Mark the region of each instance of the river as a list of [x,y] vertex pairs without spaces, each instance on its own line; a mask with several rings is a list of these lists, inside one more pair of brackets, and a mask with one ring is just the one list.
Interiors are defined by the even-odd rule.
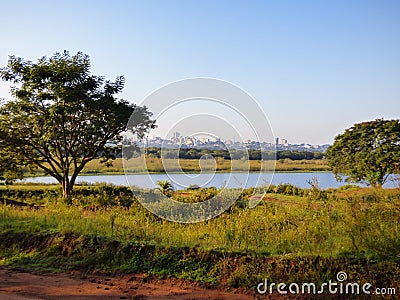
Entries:
[[[142,188],[155,188],[158,180],[169,180],[173,183],[175,188],[179,189],[194,184],[205,187],[212,186],[219,188],[225,186],[232,188],[257,186],[271,183],[276,185],[282,183],[288,183],[300,187],[305,188],[309,187],[308,181],[314,177],[317,178],[319,186],[324,189],[329,188],[336,188],[346,184],[343,182],[337,182],[333,174],[329,172],[279,172],[274,174],[270,173],[239,173],[221,173],[185,174],[181,173],[169,174],[131,174],[127,176],[123,175],[86,175],[78,176],[77,183],[81,183],[86,182],[91,184],[98,183],[105,183],[117,185],[133,185]],[[55,178],[45,176],[37,177],[24,178],[23,182],[46,183],[56,183]],[[394,180],[388,180],[384,187],[389,188],[399,186]]]

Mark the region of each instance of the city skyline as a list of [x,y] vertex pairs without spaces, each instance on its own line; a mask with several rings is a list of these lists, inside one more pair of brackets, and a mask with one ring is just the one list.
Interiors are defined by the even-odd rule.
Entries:
[[[157,136],[154,134],[149,133],[146,137],[151,140],[162,138],[160,139],[170,140],[172,141],[176,139],[180,139],[193,138],[197,140],[220,141],[218,140],[225,141],[229,141],[235,143],[236,141],[236,137],[231,138],[229,137],[217,136],[213,138],[208,137],[201,134],[196,134],[188,136],[185,136],[181,134],[182,133],[175,131],[177,132],[173,132],[171,136],[163,136],[165,137],[159,136]],[[279,137],[275,137],[275,139],[274,143],[277,144],[289,144],[288,140],[285,138]],[[261,141],[259,142],[265,142],[272,143],[274,142],[268,141]],[[248,139],[244,141],[253,141],[250,139]],[[304,143],[299,143],[302,144],[306,144]]]
[[209,149],[209,150],[216,149],[232,149],[243,150],[250,149],[273,150],[308,151],[324,152],[330,144],[322,144],[296,143],[290,143],[287,139],[276,137],[274,142],[249,140],[237,141],[228,138],[218,137],[211,138],[202,136],[200,135],[184,136],[177,132],[173,132],[171,137],[162,137],[149,134],[143,140],[137,141],[138,147],[177,148],[186,148]]

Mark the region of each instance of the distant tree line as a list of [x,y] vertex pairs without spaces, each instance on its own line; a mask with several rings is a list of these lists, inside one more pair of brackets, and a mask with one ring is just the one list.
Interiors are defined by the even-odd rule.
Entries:
[[191,148],[193,149],[183,148],[179,149],[179,151],[171,149],[163,149],[156,147],[148,147],[146,153],[149,157],[160,158],[162,154],[164,158],[175,159],[199,159],[201,158],[205,159],[213,157],[218,157],[223,158],[226,160],[238,160],[242,159],[257,160],[270,160],[279,159],[304,160],[321,159],[325,157],[324,153],[307,151],[292,151],[288,150],[270,151],[263,151],[251,149],[249,150],[217,150],[201,149]]

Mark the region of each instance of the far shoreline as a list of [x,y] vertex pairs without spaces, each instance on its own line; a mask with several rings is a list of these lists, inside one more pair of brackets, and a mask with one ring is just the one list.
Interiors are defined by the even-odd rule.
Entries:
[[[214,173],[209,171],[201,172],[194,171],[180,172],[175,171],[159,172],[146,172],[89,172],[83,173],[83,172],[78,175],[79,177],[86,176],[109,176],[132,175],[144,175],[148,174],[152,175],[173,174],[210,174]],[[279,170],[277,171],[249,171],[248,173],[333,173],[331,170]],[[23,177],[25,178],[48,177],[53,177],[42,173],[36,174],[30,174]],[[214,172],[219,174],[240,173],[247,173],[247,172],[243,170],[235,171],[227,171],[223,170]]]

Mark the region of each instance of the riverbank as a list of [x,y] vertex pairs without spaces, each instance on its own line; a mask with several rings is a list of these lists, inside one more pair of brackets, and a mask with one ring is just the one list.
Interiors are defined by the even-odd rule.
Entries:
[[[249,172],[234,172],[230,173],[226,172],[220,172],[214,173],[205,172],[201,173],[178,173],[136,174],[108,174],[84,174],[78,177],[76,182],[81,185],[109,184],[119,186],[131,186],[135,189],[139,188],[152,189],[156,188],[158,181],[168,180],[173,184],[175,189],[184,189],[190,186],[213,187],[220,188],[224,187],[231,188],[236,188],[256,186],[266,186],[270,183],[274,185],[291,184],[303,188],[309,188],[311,180],[316,180],[319,187],[324,189],[331,188],[338,188],[347,184],[345,181],[338,182],[333,173],[329,172]],[[22,182],[15,182],[16,186],[22,183],[31,184],[58,184],[54,178],[47,176],[26,177]],[[384,188],[394,188],[398,186],[399,182],[397,176],[391,176],[388,181],[384,184]]]
[[[288,185],[273,189],[263,197],[261,203],[254,209],[248,208],[248,202],[254,190],[246,189],[233,207],[218,217],[205,222],[190,224],[173,223],[156,217],[143,208],[133,197],[127,187],[95,186],[79,187],[68,204],[57,195],[56,191],[32,189],[27,186],[19,190],[0,190],[2,198],[31,204],[25,207],[18,205],[0,205],[0,265],[5,267],[39,271],[68,272],[77,270],[89,274],[100,272],[112,274],[144,274],[158,278],[176,278],[229,289],[246,289],[256,295],[256,286],[266,278],[274,282],[314,282],[318,284],[336,279],[336,274],[340,271],[346,272],[352,282],[368,282],[375,287],[387,287],[400,288],[398,273],[400,267],[398,258],[400,218],[399,204],[400,190],[396,189],[379,190],[368,188],[349,187],[329,190],[301,189]],[[199,201],[194,192],[188,196],[193,201]]]
[[[272,171],[279,172],[328,172],[331,170],[326,159],[304,160],[294,160],[286,159],[275,161],[266,161],[252,160],[248,161],[238,160],[226,160],[217,157],[215,166],[211,161],[199,165],[199,160],[193,159],[179,159],[179,168],[177,168],[177,160],[169,159],[162,160],[159,158],[147,158],[145,162],[143,158],[130,159],[129,164],[125,164],[125,172],[122,159],[118,158],[113,161],[113,165],[108,167],[100,163],[100,160],[94,160],[88,163],[86,167],[82,170],[81,175],[122,175],[126,173],[131,174],[152,174],[177,173],[183,172],[190,173],[194,173],[207,172],[211,173],[242,172],[268,172]],[[26,170],[26,177],[44,176],[44,173],[40,171],[34,173],[30,173]]]
[[214,172],[244,172],[248,171],[252,172],[282,171],[330,171],[327,160],[323,159],[313,160],[295,160],[285,159],[276,161],[272,160],[266,160],[262,161],[258,160],[226,160],[222,158],[218,158],[210,160],[184,159],[177,160],[173,159],[148,158],[140,157],[130,160],[123,165],[122,159],[117,159],[113,162],[113,166],[108,168],[101,164],[97,160],[90,162],[84,170],[85,173],[96,172],[100,173],[107,172],[121,172],[125,169],[128,173],[147,172],[154,173],[177,172],[205,172],[209,171]]

